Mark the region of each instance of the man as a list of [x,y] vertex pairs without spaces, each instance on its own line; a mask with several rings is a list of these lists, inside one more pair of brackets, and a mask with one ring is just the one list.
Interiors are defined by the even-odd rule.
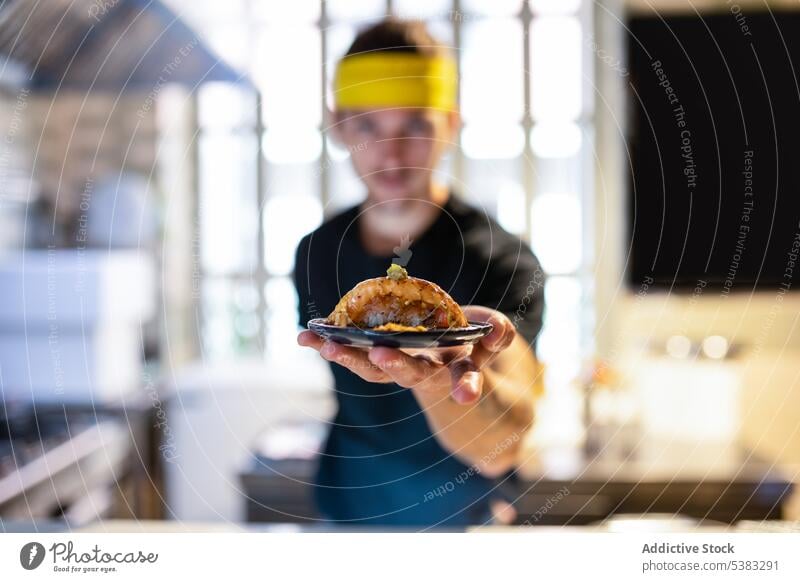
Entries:
[[469,321],[490,321],[495,329],[471,350],[416,354],[388,348],[359,349],[324,341],[308,330],[299,333],[298,343],[316,350],[330,362],[335,379],[338,408],[320,464],[315,491],[320,510],[327,519],[343,523],[422,526],[475,524],[512,519],[513,511],[498,495],[497,486],[513,467],[521,443],[533,420],[534,402],[541,379],[533,348],[541,324],[543,275],[538,262],[526,245],[500,228],[489,216],[461,201],[438,179],[437,167],[458,132],[455,62],[420,24],[387,19],[359,34],[336,71],[334,135],[351,153],[352,164],[368,190],[366,201],[337,215],[302,240],[297,251],[295,277],[302,325],[331,311],[342,294],[364,279],[383,275],[393,260],[407,267],[410,275],[437,282],[461,304]]

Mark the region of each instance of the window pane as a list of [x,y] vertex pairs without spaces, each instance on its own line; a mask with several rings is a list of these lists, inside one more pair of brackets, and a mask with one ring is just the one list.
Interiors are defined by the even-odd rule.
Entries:
[[247,12],[247,0],[227,0],[223,2],[216,0],[166,0],[166,2],[180,17],[188,20],[194,24],[203,23],[207,25],[244,18]]
[[482,14],[492,16],[508,16],[517,14],[521,11],[522,5],[522,0],[462,0],[462,6],[465,12],[470,13]]
[[579,193],[583,191],[586,179],[583,164],[582,152],[569,158],[544,158],[536,157],[535,165],[536,173],[536,188],[538,192],[558,192]]
[[523,151],[525,143],[525,133],[520,125],[498,125],[482,123],[466,125],[462,131],[462,147],[465,154],[469,157],[476,159],[483,159],[508,158],[517,156]]
[[319,125],[322,119],[321,54],[321,36],[317,27],[296,25],[266,26],[259,37],[253,76],[263,94],[264,119],[267,126],[290,127],[295,124],[301,124],[306,127]]
[[202,338],[203,343],[202,350],[204,357],[212,359],[232,354],[234,350],[234,335],[229,311],[230,291],[231,285],[230,281],[211,279],[207,278],[203,283],[202,301],[204,322]]
[[545,298],[547,306],[545,321],[546,325],[566,323],[570,325],[578,325],[581,320],[580,313],[582,309],[582,292],[580,279],[574,277],[550,276],[547,280],[545,286]]
[[525,222],[526,210],[525,190],[519,181],[505,179],[498,182],[497,187],[497,219],[500,225],[506,230],[512,233],[520,236],[524,234],[526,226]]
[[265,198],[281,196],[295,197],[300,195],[315,196],[319,190],[320,167],[315,163],[308,163],[298,164],[268,164],[266,168],[265,185]]
[[428,19],[432,17],[450,17],[452,8],[452,0],[394,0],[394,11],[395,15],[401,18],[410,20],[423,19]]
[[366,189],[363,183],[356,174],[349,159],[340,161],[332,162],[330,166],[330,199],[328,207],[324,210],[327,216],[339,210],[352,206],[361,202],[366,197]]
[[328,70],[328,74],[332,79],[333,71],[333,66],[343,57],[356,35],[356,28],[353,24],[347,23],[338,23],[330,26],[326,31],[326,46]]
[[535,18],[531,26],[531,79],[532,116],[538,121],[571,121],[579,118],[582,112],[581,25],[577,18],[556,16]]
[[315,162],[321,154],[322,140],[320,132],[318,128],[298,125],[293,127],[281,125],[269,128],[264,134],[263,143],[264,154],[268,162],[279,164],[306,163]]
[[563,274],[575,272],[580,268],[582,257],[582,224],[581,207],[577,196],[563,193],[544,193],[534,199],[531,215],[532,225],[531,239],[533,248],[541,262],[545,272],[553,274]]
[[545,324],[537,345],[537,353],[548,368],[548,379],[562,386],[574,380],[581,368],[582,344],[581,320],[584,309],[583,296],[580,280],[573,277],[560,277],[550,276],[545,285],[545,301],[547,308],[545,314]]
[[256,101],[254,93],[235,85],[226,83],[208,83],[200,87],[198,94],[198,112],[200,125],[205,128],[229,130],[246,125],[254,125],[256,113]]
[[[432,20],[425,23],[428,29],[437,42],[446,47],[454,48],[454,35],[453,22],[448,19],[443,20]],[[445,14],[450,18],[453,16],[448,12]]]
[[263,218],[265,265],[269,273],[275,275],[287,275],[292,272],[296,248],[301,238],[319,226],[322,220],[322,210],[319,198],[313,195],[297,193],[297,195],[272,197],[266,201]]
[[545,122],[537,123],[531,130],[531,145],[534,153],[540,158],[562,158],[574,156],[580,151],[582,142],[582,134],[581,129],[577,124],[569,122]]
[[346,148],[329,133],[325,137],[326,143],[328,150],[328,155],[331,161],[334,162],[348,160],[350,156],[350,151]]
[[203,341],[203,355],[211,359],[241,354],[251,354],[259,351],[258,336],[260,325],[258,314],[258,291],[251,281],[235,282],[223,279],[209,278],[203,284],[203,312],[204,316]]
[[275,21],[314,22],[318,20],[320,16],[320,10],[321,4],[320,0],[292,0],[287,2],[283,2],[274,0],[253,0],[252,5],[253,13],[259,18],[266,20]]
[[246,71],[251,64],[250,59],[251,52],[249,41],[249,35],[247,31],[243,31],[241,26],[233,25],[221,25],[217,22],[213,24],[209,24],[204,27],[207,31],[202,37],[218,57],[228,65],[239,71]]
[[579,373],[582,360],[581,316],[583,309],[582,292],[579,280],[575,278],[559,277],[550,277],[545,285],[545,301],[547,306],[544,327],[538,343],[538,355],[548,368],[548,379],[562,386],[574,380]]
[[219,273],[246,272],[255,267],[257,250],[256,153],[255,135],[212,134],[201,136],[199,147],[200,165],[200,204],[199,211],[201,235],[202,264],[207,271]]
[[334,20],[347,20],[356,21],[367,20],[377,18],[385,15],[386,5],[386,0],[327,0],[327,11],[328,17]]
[[521,161],[519,157],[509,159],[487,160],[466,160],[465,169],[465,177],[464,196],[473,203],[484,209],[493,216],[498,216],[500,199],[498,193],[507,189],[513,190],[521,181]]
[[462,115],[467,123],[474,122],[504,121],[517,123],[521,120],[524,108],[523,93],[523,48],[521,23],[515,19],[494,19],[465,23],[463,38],[462,67]]
[[265,292],[267,308],[266,317],[266,345],[270,358],[294,355],[296,346],[294,341],[286,341],[296,335],[298,322],[297,295],[290,277],[276,277],[268,281],[265,288]]
[[581,4],[581,0],[530,0],[532,10],[536,14],[575,14],[580,8]]

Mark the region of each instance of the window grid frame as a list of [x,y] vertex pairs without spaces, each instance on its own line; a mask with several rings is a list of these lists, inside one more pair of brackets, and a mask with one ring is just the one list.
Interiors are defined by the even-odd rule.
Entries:
[[[269,353],[267,342],[267,324],[270,306],[266,299],[267,284],[274,279],[286,279],[286,275],[272,274],[267,270],[263,213],[267,198],[266,187],[269,171],[263,143],[265,134],[269,129],[264,121],[262,92],[255,87],[255,119],[252,125],[245,123],[222,130],[204,127],[200,122],[197,91],[192,96],[195,124],[193,153],[196,169],[194,178],[196,195],[201,199],[201,192],[199,140],[203,137],[217,132],[227,135],[255,132],[257,147],[256,179],[257,231],[258,246],[256,264],[252,272],[208,272],[202,264],[203,239],[199,214],[202,203],[195,204],[194,232],[200,266],[199,297],[198,304],[200,316],[197,345],[202,348],[207,313],[203,308],[205,280],[223,280],[233,284],[249,281],[255,285],[258,296],[257,314],[259,326],[255,347],[262,356]],[[531,209],[539,191],[536,176],[537,158],[532,148],[531,131],[536,124],[531,111],[532,95],[530,80],[531,63],[530,34],[532,23],[541,16],[534,11],[529,0],[522,0],[520,10],[511,17],[519,20],[522,26],[523,76],[523,117],[517,122],[524,132],[525,139],[520,161],[523,165],[521,177],[525,203],[525,228],[520,237],[530,245],[532,224]],[[330,119],[326,98],[328,75],[328,30],[334,22],[328,17],[327,1],[321,0],[319,19],[306,23],[316,28],[320,34],[321,60],[321,124],[317,127],[321,136],[321,151],[316,163],[319,169],[318,195],[323,209],[323,220],[331,216],[331,158],[327,138],[327,123]],[[475,20],[488,20],[499,17],[463,12],[461,0],[451,0],[450,20],[453,34],[453,49],[457,56],[457,67],[460,79],[463,23]],[[585,294],[592,281],[591,258],[584,254],[577,270],[557,274],[557,276],[575,279]],[[580,199],[584,232],[592,230],[586,210],[590,209],[591,171],[585,171],[582,177],[582,185],[576,194]],[[452,150],[452,173],[457,183],[465,183],[465,158],[462,141],[462,131],[458,131],[457,147]],[[246,25],[248,50],[254,55],[254,33],[263,23],[254,18],[252,7],[255,0],[246,2],[246,10],[250,24]],[[594,131],[594,112],[587,113],[585,102],[580,117],[574,120],[583,134]],[[578,10],[567,15],[579,19],[583,28],[589,20],[590,3],[583,0]],[[385,0],[386,15],[396,14],[395,0]],[[578,339],[583,346],[591,337],[582,337]],[[459,82],[457,98],[461,103],[461,86]],[[588,297],[584,297],[582,309],[589,305]],[[586,157],[585,146],[581,147],[580,156]],[[582,63],[589,63],[582,52]],[[583,168],[591,166],[581,159]]]

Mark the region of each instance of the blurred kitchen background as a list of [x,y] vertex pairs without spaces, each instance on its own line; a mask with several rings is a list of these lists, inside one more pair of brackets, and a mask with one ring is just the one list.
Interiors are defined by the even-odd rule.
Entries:
[[[663,87],[643,80],[651,59],[674,62],[670,82],[712,92],[730,76],[721,60],[693,79],[690,66],[714,37],[721,53],[748,42],[745,26],[784,43],[786,54],[800,64],[800,15],[794,2],[525,0],[53,0],[0,2],[0,390],[0,522],[63,520],[78,527],[104,518],[314,523],[308,484],[333,406],[330,375],[321,358],[296,346],[296,299],[291,279],[295,245],[326,217],[360,200],[363,191],[346,158],[324,129],[333,68],[358,29],[388,14],[422,20],[459,55],[463,128],[446,168],[462,195],[529,242],[547,271],[545,324],[537,350],[546,367],[546,393],[517,475],[518,523],[582,525],[642,514],[727,523],[800,518],[800,505],[791,488],[800,478],[800,295],[780,282],[792,237],[780,239],[772,278],[743,271],[728,293],[724,284],[736,236],[724,239],[723,267],[670,279],[669,267],[649,271],[642,259],[660,225],[641,196],[661,174],[649,164],[643,103],[665,100]],[[786,66],[764,80],[772,94],[794,99],[765,127],[798,129],[797,80]],[[683,257],[706,257],[702,240],[677,246]],[[716,151],[702,140],[697,114],[695,155]],[[656,115],[650,126],[672,132],[675,119]],[[729,171],[738,201],[742,195],[741,167]],[[799,222],[797,202],[776,213]],[[783,164],[787,184],[797,185],[796,168]],[[718,131],[739,117],[737,112],[713,125]],[[682,90],[687,110],[695,94]],[[770,171],[758,150],[759,171]],[[763,108],[747,125],[762,123]]]

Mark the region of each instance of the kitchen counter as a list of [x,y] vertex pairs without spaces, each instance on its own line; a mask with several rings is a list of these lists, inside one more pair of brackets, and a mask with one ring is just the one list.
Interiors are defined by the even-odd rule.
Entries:
[[536,515],[539,508],[560,491],[568,491],[568,495],[538,520],[544,524],[582,524],[620,514],[676,514],[725,523],[735,523],[741,520],[780,520],[794,484],[779,466],[736,444],[714,443],[694,443],[638,439],[633,446],[611,442],[604,443],[601,449],[594,453],[575,449],[548,449],[528,452],[517,469],[519,502],[517,508],[521,515],[529,514]]
[[[329,526],[324,524],[261,524],[165,521],[147,520],[106,520],[77,528],[70,528],[63,522],[53,520],[29,521],[0,521],[0,530],[4,533],[153,533],[282,533],[304,532],[308,533],[349,532],[375,533],[380,532],[415,532],[410,528],[382,528]],[[591,526],[551,526],[537,527],[536,531],[544,531],[555,534],[581,532],[692,532],[800,532],[800,522],[773,521],[765,522],[755,522],[743,521],[734,526],[692,524],[683,518],[636,517],[630,516],[625,518]],[[519,533],[532,530],[526,526],[483,526],[463,529],[456,528],[440,529],[435,531],[510,533]]]
[[[503,485],[504,492],[513,500],[518,513],[516,524],[534,524],[538,526],[579,526],[593,524],[621,514],[676,514],[701,520],[730,524],[742,521],[779,520],[793,487],[792,481],[775,465],[736,445],[671,443],[640,439],[632,446],[609,442],[596,452],[573,448],[523,450],[516,474]],[[315,463],[312,459],[292,459],[278,460],[256,455],[254,462],[241,473],[240,478],[247,497],[247,519],[252,522],[279,522],[314,523],[315,515],[309,483],[313,482]]]

